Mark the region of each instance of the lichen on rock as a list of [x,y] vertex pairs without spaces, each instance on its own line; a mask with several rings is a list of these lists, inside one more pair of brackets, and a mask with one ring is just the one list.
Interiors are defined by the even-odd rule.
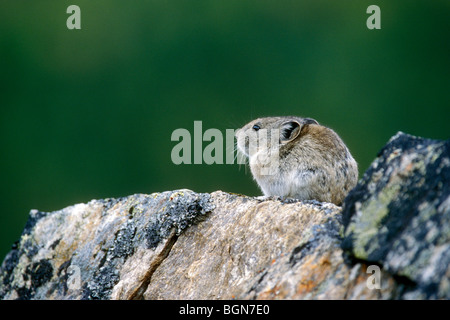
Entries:
[[397,133],[380,152],[355,189],[351,191],[344,204],[343,211],[345,234],[342,247],[361,259],[380,264],[387,271],[412,282],[410,291],[404,293],[404,297],[415,298],[450,298],[450,288],[448,284],[450,257],[450,141],[439,141],[410,136],[403,133]]
[[[29,220],[19,241],[5,259],[0,270],[0,297],[5,299],[110,299],[113,288],[121,281],[120,272],[125,262],[141,248],[149,249],[149,259],[158,255],[168,240],[170,230],[175,229],[177,235],[213,209],[209,201],[209,194],[198,194],[188,190],[180,190],[148,195],[139,194],[117,199],[94,200],[86,204],[80,204],[50,213],[43,213],[36,210],[31,211]],[[68,269],[79,270],[77,285],[69,284]],[[157,240],[153,237],[148,234],[156,234]]]
[[5,258],[0,268],[0,299],[299,299],[450,299],[450,141],[436,141],[398,133],[383,148],[357,185],[346,198],[342,208],[329,203],[272,197],[255,198],[226,192],[198,193],[185,189],[151,194],[137,194],[115,199],[94,200],[52,212],[31,211],[29,219],[19,240]]

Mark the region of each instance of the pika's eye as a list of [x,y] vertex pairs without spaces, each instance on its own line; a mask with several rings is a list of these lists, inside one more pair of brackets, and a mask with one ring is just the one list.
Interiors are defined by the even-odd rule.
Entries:
[[252,129],[256,131],[260,130],[260,126],[255,124],[252,128]]

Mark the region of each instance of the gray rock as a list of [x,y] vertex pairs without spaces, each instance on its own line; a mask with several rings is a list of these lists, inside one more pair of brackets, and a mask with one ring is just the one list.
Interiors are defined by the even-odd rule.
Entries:
[[[78,204],[56,212],[46,213],[33,210],[21,238],[12,251],[6,256],[0,271],[0,297],[7,299],[109,299],[113,290],[121,280],[121,273],[126,267],[130,257],[138,257],[143,260],[138,261],[133,272],[140,275],[157,266],[167,254],[177,236],[190,226],[203,218],[213,209],[209,194],[197,194],[187,190],[173,191],[148,195],[134,195],[119,199],[94,200],[86,204]],[[129,289],[138,293],[146,287],[148,279],[143,279],[138,286]]]
[[330,203],[264,197],[254,198],[219,191],[208,194],[199,194],[189,190],[179,190],[145,195],[139,194],[117,199],[96,200],[48,213],[33,210],[21,237],[4,260],[0,269],[0,298],[5,299],[388,299],[413,298],[449,298],[449,143],[429,140],[398,134],[387,144],[354,190],[349,194],[342,209]]
[[450,141],[439,141],[415,137],[402,133],[397,133],[380,152],[357,186],[348,196],[343,206],[343,216],[345,231],[342,247],[357,258],[381,265],[384,270],[397,277],[398,282],[404,284],[404,290],[399,297],[419,299],[424,298],[450,298],[449,278],[450,274]]

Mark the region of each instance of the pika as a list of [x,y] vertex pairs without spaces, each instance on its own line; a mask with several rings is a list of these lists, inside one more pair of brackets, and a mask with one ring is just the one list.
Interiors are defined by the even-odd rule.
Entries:
[[280,196],[284,198],[293,198],[301,200],[316,200],[341,205],[348,192],[356,185],[358,178],[358,169],[357,164],[350,152],[340,137],[331,129],[321,125],[314,119],[291,116],[293,117],[275,117],[259,118],[252,121],[236,131],[237,145],[238,150],[249,158],[250,169],[254,178],[265,196]]

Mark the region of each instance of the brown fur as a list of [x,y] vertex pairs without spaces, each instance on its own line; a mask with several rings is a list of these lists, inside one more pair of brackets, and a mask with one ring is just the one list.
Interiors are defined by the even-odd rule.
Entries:
[[[315,120],[297,117],[272,117],[255,119],[236,132],[239,149],[250,158],[250,168],[254,178],[266,196],[277,196],[293,198],[304,200],[314,199],[319,201],[330,202],[340,205],[347,194],[356,184],[358,176],[357,164],[342,140],[332,129],[319,125]],[[264,139],[264,129],[268,132],[267,136],[272,137],[280,132],[279,139]],[[253,146],[258,151],[251,154],[248,149]],[[245,136],[249,137],[249,144],[245,142]],[[252,128],[256,123],[258,130]],[[266,169],[270,169],[268,175]]]

